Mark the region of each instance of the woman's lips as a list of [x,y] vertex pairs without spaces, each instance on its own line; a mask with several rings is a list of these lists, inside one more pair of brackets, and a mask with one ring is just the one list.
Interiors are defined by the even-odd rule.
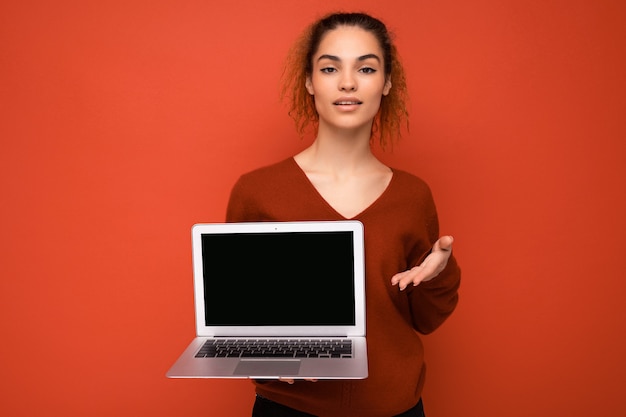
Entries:
[[359,99],[352,97],[342,97],[333,102],[333,104],[338,110],[346,112],[351,112],[357,110],[362,103]]
[[338,106],[342,106],[359,105],[363,103],[360,100],[351,98],[349,99],[342,99],[336,100],[333,104]]

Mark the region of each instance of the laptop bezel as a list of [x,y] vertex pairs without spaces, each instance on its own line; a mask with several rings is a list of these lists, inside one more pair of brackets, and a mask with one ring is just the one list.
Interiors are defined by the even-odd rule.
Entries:
[[[344,221],[310,221],[288,222],[254,222],[232,223],[202,223],[192,226],[192,243],[194,294],[196,329],[197,335],[203,337],[267,337],[272,334],[278,337],[360,337],[365,336],[365,282],[364,259],[364,234],[362,222],[354,220]],[[352,232],[353,237],[355,306],[355,321],[354,325],[333,326],[329,325],[319,326],[206,326],[204,321],[205,309],[203,274],[202,249],[201,239],[203,234],[256,233],[315,232],[325,232],[327,231],[345,231]]]

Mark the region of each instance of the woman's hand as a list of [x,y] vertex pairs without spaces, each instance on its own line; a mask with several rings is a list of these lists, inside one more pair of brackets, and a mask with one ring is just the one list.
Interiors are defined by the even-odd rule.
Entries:
[[[294,379],[286,378],[279,378],[279,381],[285,382],[289,384],[294,384],[295,380]],[[313,382],[317,382],[317,379],[303,379],[306,381]]]
[[424,259],[423,263],[409,270],[394,275],[391,280],[392,285],[397,285],[402,292],[411,284],[416,287],[419,283],[431,280],[437,276],[446,266],[452,251],[453,240],[452,236],[444,236],[437,240],[434,245],[430,254]]

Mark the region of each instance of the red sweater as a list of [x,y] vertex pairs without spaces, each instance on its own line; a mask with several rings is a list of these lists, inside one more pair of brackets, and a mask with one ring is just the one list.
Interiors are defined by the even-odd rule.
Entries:
[[[428,253],[439,236],[437,215],[430,189],[421,179],[402,171],[393,170],[393,177],[385,192],[370,206],[353,218],[363,223],[365,232],[366,312],[367,341],[369,362],[369,377],[363,380],[329,381],[297,381],[292,385],[278,381],[256,383],[256,393],[276,402],[322,417],[387,417],[407,411],[418,402],[423,388],[425,371],[423,346],[418,333],[427,334],[436,329],[454,310],[457,303],[460,272],[455,259],[451,257],[445,270],[433,280],[401,291],[390,283],[393,275],[419,264]],[[233,188],[227,211],[227,222],[247,221],[346,220],[325,201],[293,159],[289,158],[281,162],[243,175]]]

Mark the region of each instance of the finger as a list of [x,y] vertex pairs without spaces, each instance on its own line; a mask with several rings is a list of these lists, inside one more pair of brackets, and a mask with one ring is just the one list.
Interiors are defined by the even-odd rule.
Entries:
[[435,267],[429,264],[427,260],[422,264],[411,269],[395,275],[392,280],[392,285],[397,285],[401,291],[405,290],[409,285],[417,285],[421,282],[427,279],[430,275],[434,273]]
[[294,384],[294,379],[284,378],[279,378],[279,381],[285,382],[289,384]]
[[406,284],[411,285],[416,286],[423,282],[428,281],[437,276],[439,271],[437,269],[436,263],[432,262],[427,263],[423,263],[420,267],[416,268],[417,272],[413,277],[412,281]]
[[440,271],[438,267],[442,263],[436,260],[439,256],[430,255],[422,264],[402,273],[396,275],[394,278],[397,278],[397,284],[402,292],[404,290],[410,285],[416,286],[423,282],[428,281],[437,276]]
[[406,270],[408,271],[405,271],[398,273],[392,277],[391,282],[393,286],[397,285],[404,280],[405,280],[406,277],[411,275],[411,270]]
[[410,284],[417,285],[423,278],[424,270],[424,266],[419,266],[411,269],[400,274],[398,274],[396,283],[401,291],[404,291]]
[[437,240],[433,246],[433,250],[438,250],[451,251],[454,240],[455,239],[451,236],[444,236]]
[[[283,378],[281,377],[280,376],[279,381],[288,383],[289,384],[294,384],[295,382],[295,380],[290,378]],[[306,381],[313,382],[317,382],[318,380],[319,379],[309,378],[305,378]]]

